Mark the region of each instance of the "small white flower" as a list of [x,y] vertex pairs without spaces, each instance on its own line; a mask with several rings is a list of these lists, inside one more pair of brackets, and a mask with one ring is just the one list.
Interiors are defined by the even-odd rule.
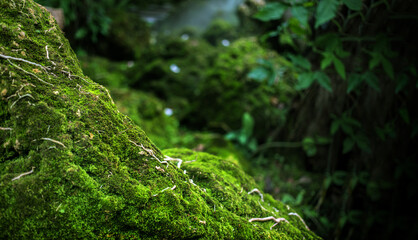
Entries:
[[134,66],[134,61],[128,61],[127,63],[127,67],[130,68]]
[[171,64],[170,66],[170,70],[175,73],[179,73],[180,72],[180,68],[175,64]]
[[187,41],[189,39],[189,35],[187,34],[182,34],[181,37],[182,40]]
[[225,40],[221,40],[223,41],[221,42],[223,46],[227,47],[230,46],[230,41],[226,39],[223,39]]
[[173,114],[173,110],[170,108],[165,108],[164,110],[164,114],[168,116],[171,116]]

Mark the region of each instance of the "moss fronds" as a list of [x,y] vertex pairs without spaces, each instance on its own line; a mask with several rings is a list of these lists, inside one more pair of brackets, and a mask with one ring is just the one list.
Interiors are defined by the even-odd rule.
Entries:
[[[163,153],[150,141],[144,132],[127,117],[119,112],[106,89],[83,75],[76,57],[51,15],[42,7],[31,0],[0,0],[0,94],[0,239],[230,239],[318,239],[315,235],[300,224],[300,218],[289,218],[290,209],[264,194],[264,202],[260,202],[260,197],[246,193],[256,187],[254,181],[242,171],[238,164],[207,154],[193,152],[189,150],[168,150]],[[250,223],[251,218],[267,217],[286,218],[289,222],[271,230],[264,222]],[[175,165],[174,158],[183,159]]]

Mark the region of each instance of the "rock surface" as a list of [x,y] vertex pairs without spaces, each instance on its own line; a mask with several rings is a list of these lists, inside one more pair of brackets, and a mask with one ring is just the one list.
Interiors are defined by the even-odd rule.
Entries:
[[177,149],[167,150],[162,153],[148,138],[145,133],[128,118],[119,112],[106,89],[83,75],[76,57],[55,21],[48,11],[31,0],[0,0],[0,211],[0,239],[239,239],[319,239],[289,207],[256,190],[254,181],[242,171],[236,163],[207,154]]

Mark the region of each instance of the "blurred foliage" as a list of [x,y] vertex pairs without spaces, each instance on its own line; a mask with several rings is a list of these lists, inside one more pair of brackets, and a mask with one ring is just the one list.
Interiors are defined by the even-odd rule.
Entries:
[[[410,29],[402,27],[416,21],[417,8],[412,6],[412,1],[403,2],[386,0],[378,1],[344,0],[299,1],[285,0],[281,1],[269,1],[254,14],[254,20],[269,29],[259,38],[268,46],[281,52],[292,62],[298,75],[295,87],[300,96],[293,102],[298,106],[286,117],[290,120],[277,139],[296,140],[293,144],[273,142],[263,156],[272,160],[271,164],[277,164],[273,157],[279,149],[284,159],[296,159],[293,164],[306,171],[303,175],[314,176],[322,173],[323,185],[289,189],[284,183],[286,175],[276,182],[287,192],[280,199],[299,206],[311,220],[320,235],[335,239],[391,239],[401,237],[405,239],[415,239],[418,234],[414,229],[407,230],[402,224],[417,222],[404,214],[402,205],[405,200],[418,193],[411,188],[418,178],[405,174],[399,174],[398,170],[407,165],[416,171],[418,167],[412,160],[418,156],[412,146],[417,144],[416,134],[410,134],[417,129],[417,112],[412,103],[417,101],[416,60],[417,53],[416,38]],[[299,145],[305,152],[305,157],[295,151]],[[395,190],[398,195],[391,195]]]
[[185,147],[199,151],[203,151],[217,155],[235,162],[239,161],[245,168],[249,169],[248,164],[245,162],[243,154],[229,141],[224,139],[223,135],[207,132],[194,132],[181,127],[176,117],[172,115],[173,109],[169,108],[167,103],[161,99],[156,97],[151,93],[135,90],[128,88],[130,68],[133,68],[135,63],[132,61],[116,62],[100,57],[85,56],[80,58],[80,62],[83,69],[84,73],[99,83],[105,85],[110,91],[115,103],[120,111],[128,116],[143,129],[154,143],[161,148]]
[[[127,40],[125,44],[135,59],[130,62],[111,62],[98,58],[86,58],[83,65],[87,74],[97,81],[111,87],[117,105],[144,129],[160,147],[182,146],[213,153],[246,163],[247,168],[264,188],[285,203],[298,207],[308,220],[308,225],[317,233],[327,239],[416,239],[418,234],[415,227],[416,221],[405,213],[411,207],[404,203],[416,198],[417,145],[418,117],[415,105],[418,85],[416,67],[418,52],[415,44],[418,40],[409,26],[416,22],[417,9],[412,1],[376,0],[277,0],[265,1],[247,0],[239,9],[241,25],[235,30],[227,23],[217,20],[200,36],[190,28],[169,36],[156,36],[148,46],[137,49]],[[135,27],[115,27],[122,34],[136,32]],[[247,36],[255,33],[259,35],[258,39]],[[172,114],[167,115],[165,109],[170,109]]]
[[226,21],[221,19],[215,19],[209,26],[207,30],[205,32],[202,37],[208,41],[211,44],[215,46],[218,45],[227,45],[238,38],[238,33],[237,29],[233,25]]
[[[262,132],[284,123],[286,104],[290,101],[293,91],[289,85],[292,81],[292,72],[285,67],[291,64],[273,52],[264,50],[254,38],[243,38],[233,42],[228,46],[218,45],[213,47],[203,39],[190,37],[184,40],[185,33],[180,33],[178,37],[163,37],[147,51],[142,53],[138,61],[130,71],[130,86],[143,90],[152,92],[157,96],[165,100],[182,123],[192,129],[209,130],[221,133],[225,133],[240,125],[242,117],[247,111],[255,116],[256,125],[266,129],[255,129]],[[205,32],[202,37],[209,36]],[[250,71],[254,68],[258,71]],[[254,137],[260,137],[256,133]],[[264,124],[259,124],[262,120]]]
[[93,54],[98,54],[109,58],[118,60],[127,59],[133,59],[136,52],[140,52],[149,45],[150,31],[148,24],[141,19],[140,15],[140,11],[147,8],[151,4],[176,4],[182,1],[170,0],[149,1],[139,0],[102,0],[98,1],[94,0],[35,0],[40,4],[46,6],[63,9],[65,18],[65,27],[64,31],[72,46],[76,51],[78,55]]

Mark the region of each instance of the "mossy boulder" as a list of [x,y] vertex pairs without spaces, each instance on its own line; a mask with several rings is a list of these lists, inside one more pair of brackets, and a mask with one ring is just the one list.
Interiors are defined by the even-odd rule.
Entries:
[[[206,154],[197,154],[188,150],[172,150],[162,153],[148,138],[144,132],[127,117],[118,111],[107,90],[83,75],[77,59],[64,36],[47,10],[30,0],[0,0],[0,96],[0,239],[238,239],[318,239],[316,235],[308,230],[296,215],[291,214],[291,209],[265,194],[262,202],[258,194],[248,194],[256,184],[234,163]],[[252,218],[261,218],[270,216],[287,218],[270,230],[273,221],[259,222],[248,222]],[[182,166],[166,157],[166,153],[183,159]]]

